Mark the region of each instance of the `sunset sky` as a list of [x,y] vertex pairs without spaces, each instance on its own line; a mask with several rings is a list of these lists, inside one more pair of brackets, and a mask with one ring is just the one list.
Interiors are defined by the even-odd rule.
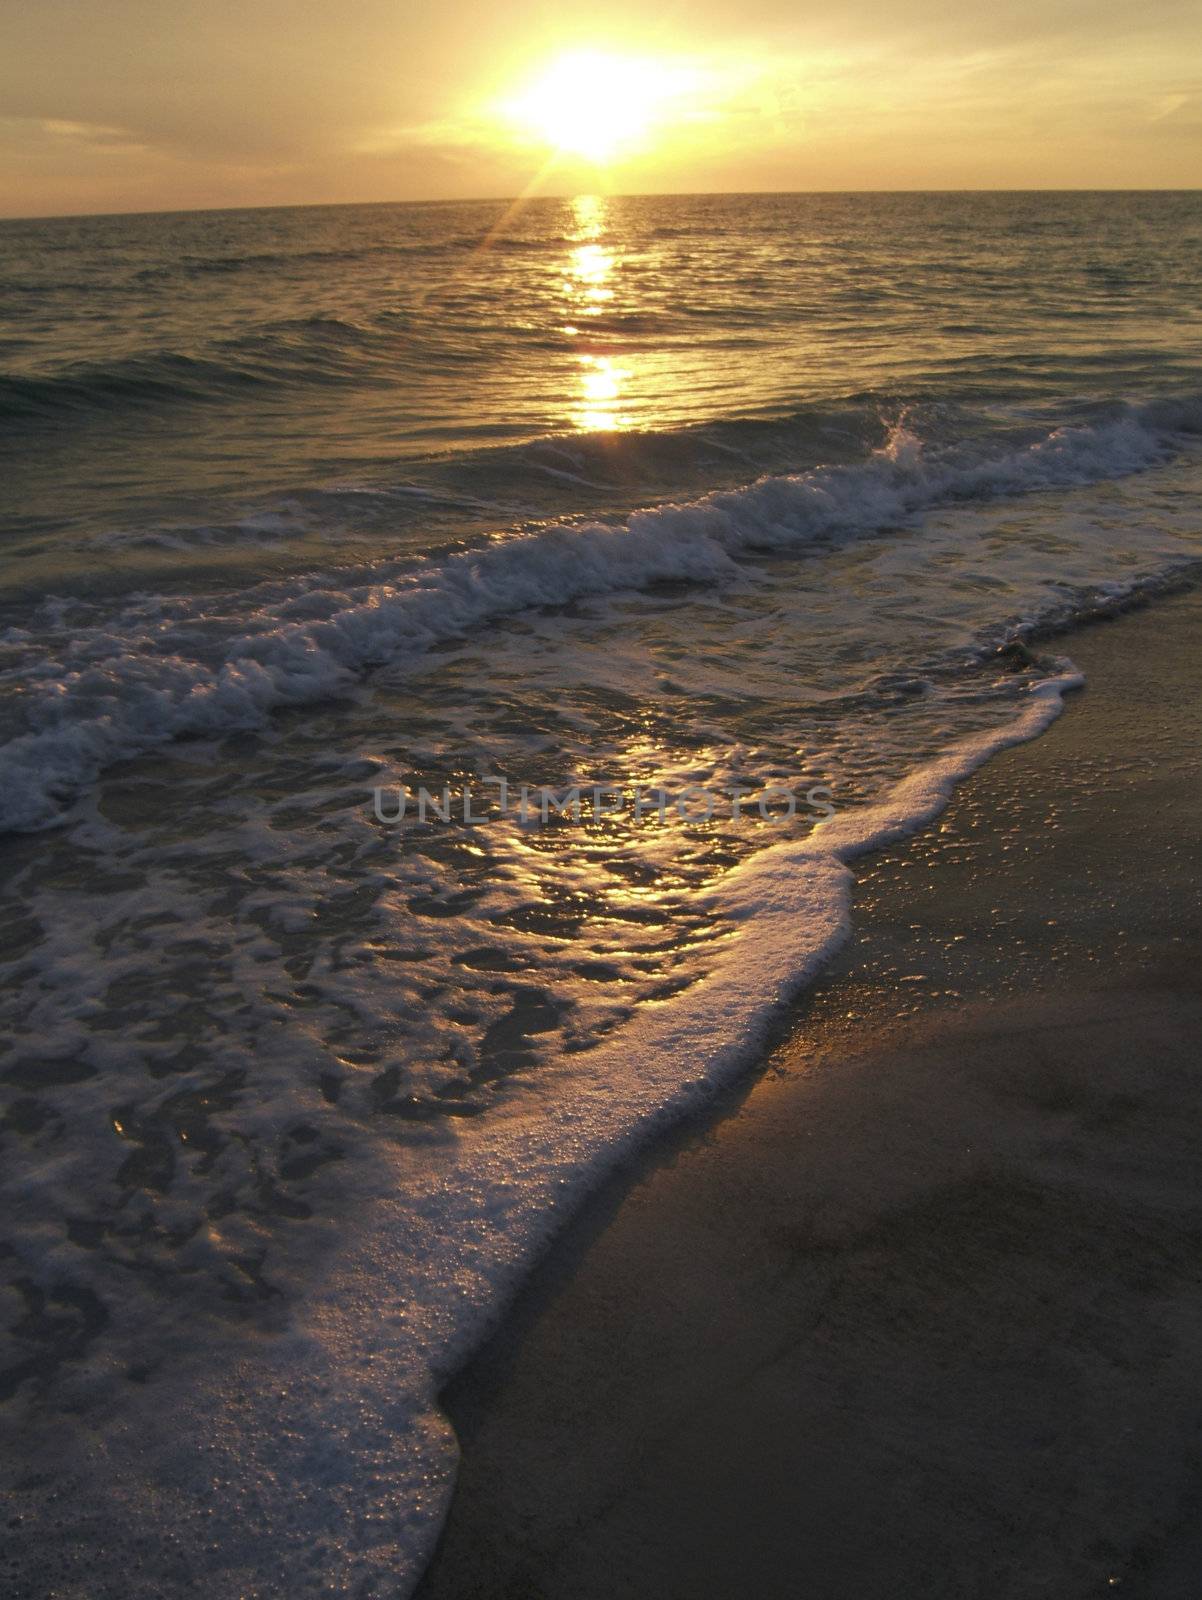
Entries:
[[0,215],[19,215],[321,202],[510,196],[536,183],[550,193],[900,188],[1191,187],[1202,185],[1202,5],[1185,0],[1106,8],[1091,0],[1022,0],[969,10],[955,0],[849,0],[837,8],[792,0],[690,0],[690,4],[581,6],[453,0],[188,0],[43,0],[17,8],[9,1],[0,56]]

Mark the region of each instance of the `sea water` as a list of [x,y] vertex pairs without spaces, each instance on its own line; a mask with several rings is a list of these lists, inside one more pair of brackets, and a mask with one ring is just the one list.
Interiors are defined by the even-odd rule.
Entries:
[[1202,197],[1189,194],[682,197],[326,208],[0,223],[0,791],[3,993],[0,1427],[6,1476],[5,1593],[82,1596],[398,1594],[412,1586],[436,1536],[455,1468],[436,1389],[486,1332],[549,1232],[607,1167],[752,1063],[767,1023],[845,934],[854,856],[935,816],[957,779],[1004,745],[1040,732],[1078,679],[1055,632],[1187,578],[1202,555]]

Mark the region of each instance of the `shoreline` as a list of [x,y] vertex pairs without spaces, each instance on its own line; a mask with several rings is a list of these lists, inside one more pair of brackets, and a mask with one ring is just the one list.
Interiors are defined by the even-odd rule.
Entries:
[[[1202,1340],[1202,1283],[1180,1234],[1202,1229],[1191,1114],[1202,1102],[1184,1069],[1202,1039],[1198,965],[1198,769],[1202,599],[1195,590],[1063,637],[1090,684],[1042,738],[1003,752],[965,782],[934,826],[858,865],[853,939],[794,1010],[790,1034],[759,1069],[609,1183],[552,1247],[494,1338],[444,1394],[464,1455],[444,1538],[418,1593],[426,1600],[471,1596],[811,1594],[818,1600],[898,1594],[1086,1597],[1114,1587],[1171,1600],[1165,1583],[1198,1482],[1189,1463],[1202,1413],[1187,1374]],[[1169,1396],[1176,1421],[1158,1441],[1146,1432]],[[1114,1423],[1126,1415],[1133,1433],[1119,1451]],[[1077,1350],[1073,1329],[1103,1325]]]

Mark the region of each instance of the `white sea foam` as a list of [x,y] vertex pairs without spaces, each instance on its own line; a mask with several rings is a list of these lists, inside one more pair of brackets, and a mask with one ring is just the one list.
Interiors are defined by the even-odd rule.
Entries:
[[[774,1006],[811,976],[845,932],[851,857],[934,816],[956,776],[1050,720],[1071,674],[1031,687],[1028,674],[956,669],[1004,623],[1066,620],[1081,603],[1116,604],[1196,549],[1196,469],[1188,461],[1135,479],[1025,502],[933,504],[921,531],[832,543],[820,562],[773,566],[774,581],[671,597],[631,596],[570,616],[540,616],[445,653],[420,681],[385,672],[375,695],[291,727],[254,756],[198,751],[81,803],[73,830],[14,853],[30,863],[15,887],[33,933],[9,969],[21,1047],[47,1121],[45,1135],[9,1147],[4,1199],[22,1276],[45,1292],[93,1293],[109,1319],[91,1346],[67,1353],[41,1410],[28,1382],[0,1416],[0,1435],[23,1415],[26,1431],[9,1455],[29,1467],[17,1542],[70,1600],[145,1600],[199,1585],[216,1599],[254,1593],[392,1595],[421,1568],[449,1495],[455,1450],[435,1401],[439,1382],[471,1351],[555,1224],[609,1165],[753,1059]],[[481,829],[468,859],[440,857],[447,835],[388,851],[369,817],[374,762],[413,745],[389,726],[396,683],[430,753],[511,750],[569,764],[597,752],[625,777],[684,783],[811,772],[863,796],[813,836],[766,848],[729,872],[724,863],[764,839],[719,837],[724,861],[681,833],[593,838],[578,829],[527,838]],[[284,584],[253,596],[236,637],[303,637],[356,603],[349,590]],[[491,1079],[467,1081],[523,983],[564,1009],[546,1048]],[[233,616],[146,600],[137,637],[186,637],[196,661],[226,655]],[[294,1129],[343,1158],[293,1191],[314,1213],[293,1225],[263,1211],[263,1183],[280,1181]],[[49,621],[94,663],[124,651],[133,628],[73,629],[70,605]],[[171,1182],[121,1176],[141,1132],[175,1148]],[[566,905],[589,911],[565,932],[520,916]],[[683,679],[667,734],[657,684],[667,667]],[[485,947],[503,962],[465,986],[461,961]],[[71,1236],[86,1209],[105,1244],[88,1249]],[[94,1074],[56,1088],[55,1066],[74,1063]],[[76,1553],[102,1544],[108,1556],[81,1570]],[[652,921],[605,920],[636,902]],[[894,703],[889,684],[900,677],[917,693]],[[392,1073],[397,1099],[383,1107],[380,1079]],[[578,970],[590,962],[609,969],[605,985]],[[332,1072],[341,1092],[327,1103],[320,1080]],[[954,670],[922,676],[947,651]]]
[[[454,1132],[444,1124],[422,1140],[382,1146],[348,1178],[357,1223],[326,1238],[323,1266],[288,1322],[269,1335],[228,1340],[214,1329],[201,1349],[180,1349],[177,1382],[141,1390],[124,1384],[120,1403],[91,1431],[86,1460],[66,1452],[68,1492],[26,1517],[23,1530],[52,1574],[62,1551],[84,1548],[103,1531],[108,1558],[86,1581],[110,1586],[120,1570],[123,1600],[145,1600],[188,1584],[217,1599],[284,1593],[297,1600],[333,1593],[381,1596],[407,1591],[421,1573],[445,1512],[454,1472],[455,1446],[437,1404],[438,1387],[479,1341],[552,1231],[607,1169],[747,1066],[777,1008],[809,980],[847,933],[852,859],[912,831],[940,813],[956,783],[1003,747],[1034,737],[1058,714],[1064,692],[1082,680],[1066,665],[1024,693],[1017,716],[1001,729],[965,738],[891,788],[875,805],[838,815],[808,836],[767,848],[712,886],[705,908],[731,930],[708,977],[686,995],[641,1010],[614,1042],[565,1061],[550,1093],[533,1080],[482,1119]],[[152,1548],[126,1541],[121,1530],[151,1515],[173,1535]],[[68,1448],[52,1424],[43,1445],[48,1461]],[[62,1593],[83,1594],[77,1574],[63,1572]],[[50,1041],[61,1055],[73,1040]]]
[[507,615],[665,582],[724,583],[741,576],[740,559],[758,550],[788,551],[908,523],[941,505],[1087,483],[1134,472],[1169,458],[1180,443],[1175,431],[1188,419],[1146,408],[1098,425],[1060,428],[1022,449],[984,460],[927,459],[918,440],[899,425],[887,446],[864,464],[763,479],[743,489],[635,513],[623,525],[558,526],[385,576],[371,569],[233,597],[177,602],[159,618],[145,606],[137,617],[85,630],[48,660],[23,660],[6,678],[22,690],[27,727],[0,749],[4,779],[0,802],[0,830],[37,830],[61,821],[62,806],[110,764],[184,736],[209,737],[262,726],[276,708],[316,702],[349,689],[366,669],[397,662]]

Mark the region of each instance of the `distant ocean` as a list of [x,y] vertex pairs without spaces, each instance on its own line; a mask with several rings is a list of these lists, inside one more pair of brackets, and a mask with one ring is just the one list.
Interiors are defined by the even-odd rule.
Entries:
[[1049,723],[1076,677],[1055,632],[1190,577],[1202,555],[1202,194],[692,196],[300,209],[0,223],[0,827],[2,1005],[0,1437],[11,1522],[0,1557],[0,1587],[13,1596],[392,1595],[411,1586],[436,1536],[455,1462],[436,1387],[477,1344],[553,1226],[610,1163],[750,1063],[772,1013],[846,933],[850,860],[938,813],[956,776]]

